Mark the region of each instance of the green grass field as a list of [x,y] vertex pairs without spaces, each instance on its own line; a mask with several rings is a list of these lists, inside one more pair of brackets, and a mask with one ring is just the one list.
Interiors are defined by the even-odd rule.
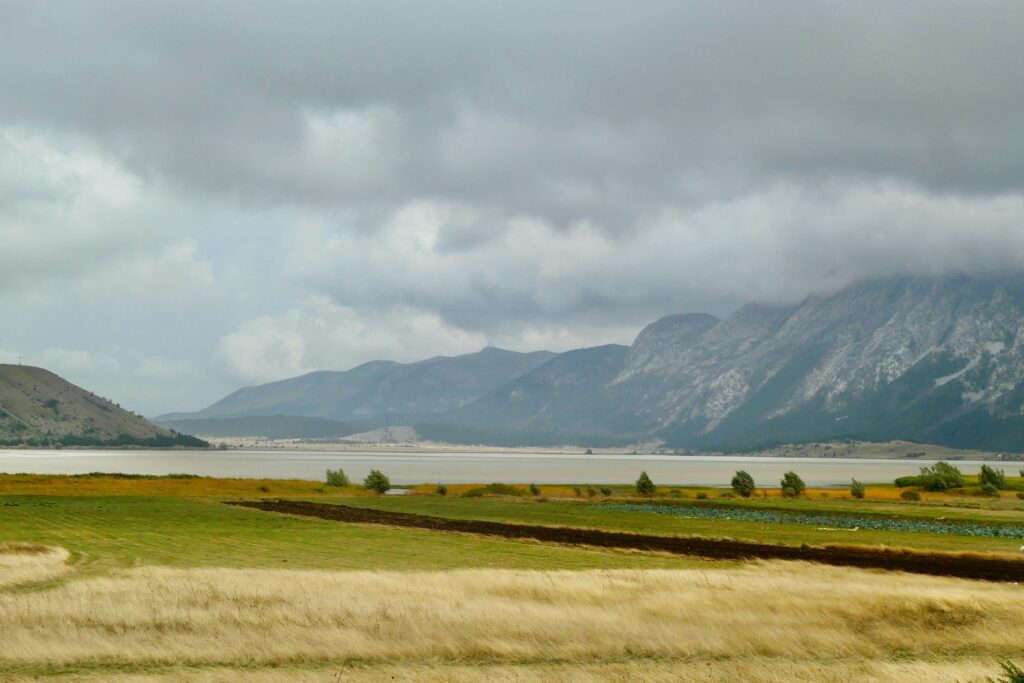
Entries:
[[[646,513],[599,509],[600,505],[587,502],[479,497],[404,496],[344,499],[345,504],[457,518],[594,528],[665,535],[694,535],[743,539],[772,543],[823,545],[831,543],[853,543],[948,551],[1019,552],[1021,541],[1017,539],[952,536],[939,534],[861,530],[856,531],[832,530],[778,523],[693,519]],[[960,510],[936,506],[917,506],[893,503],[847,503],[809,500],[789,501],[741,501],[727,498],[726,503],[738,507],[771,507],[830,512],[855,512],[859,514],[885,514],[926,518],[943,517],[982,521],[1024,521],[1024,516],[1000,511]],[[672,504],[687,504],[683,499]]]
[[49,544],[67,548],[82,566],[93,570],[146,564],[186,567],[256,567],[344,569],[383,569],[517,568],[548,569],[620,568],[664,568],[692,566],[700,561],[651,555],[556,546],[387,527],[341,524],[327,521],[278,515],[224,505],[217,500],[166,497],[100,496],[79,497],[0,496],[0,540]]

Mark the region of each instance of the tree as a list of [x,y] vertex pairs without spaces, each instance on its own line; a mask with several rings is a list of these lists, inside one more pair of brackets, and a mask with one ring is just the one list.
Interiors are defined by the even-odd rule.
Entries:
[[962,488],[965,482],[962,474],[958,468],[943,461],[939,461],[932,467],[920,467],[919,484],[927,491],[944,491],[950,489]]
[[865,496],[865,488],[863,484],[855,479],[852,479],[851,484],[849,489],[852,497],[856,499],[863,499]]
[[336,470],[326,469],[326,484],[335,487],[346,487],[350,485],[350,479],[341,468]]
[[781,481],[783,495],[792,498],[797,497],[804,493],[806,486],[802,479],[794,471],[787,471],[784,475]]
[[438,483],[436,487],[436,493],[442,496],[446,496],[448,491],[447,486],[442,483]]
[[995,469],[984,464],[980,467],[979,478],[979,482],[983,488],[987,487],[998,490],[1002,490],[1007,488],[1004,471]]
[[756,488],[753,477],[745,471],[739,469],[735,474],[731,481],[732,488],[735,493],[745,498],[750,497]]
[[656,487],[654,483],[646,472],[647,471],[642,471],[636,483],[636,493],[640,495],[650,495],[654,493]]
[[391,488],[389,478],[378,470],[372,469],[364,480],[364,486],[369,490],[382,494]]
[[532,496],[540,496],[540,489],[538,485],[534,483],[529,484],[529,489]]

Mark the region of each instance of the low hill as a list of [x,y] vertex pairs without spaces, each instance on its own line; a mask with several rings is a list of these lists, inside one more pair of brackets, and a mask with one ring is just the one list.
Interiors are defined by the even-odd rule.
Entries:
[[275,415],[273,416],[253,416],[230,418],[192,418],[176,420],[157,419],[157,424],[184,433],[195,434],[207,437],[237,437],[241,436],[262,437],[272,439],[319,439],[331,437],[343,437],[376,427],[373,421],[344,422],[322,418],[314,418],[298,416]]
[[437,357],[414,363],[401,363],[390,361],[373,361],[346,371],[320,371],[293,378],[238,390],[197,413],[176,413],[159,416],[161,422],[200,418],[288,415],[323,418],[346,421],[384,415],[440,413],[460,407],[513,379],[540,366],[556,354],[544,351],[521,353],[488,347],[479,352],[453,357]]
[[0,364],[0,446],[83,446],[204,447],[209,445],[204,441],[160,427],[104,398],[95,395],[42,368],[18,365]]

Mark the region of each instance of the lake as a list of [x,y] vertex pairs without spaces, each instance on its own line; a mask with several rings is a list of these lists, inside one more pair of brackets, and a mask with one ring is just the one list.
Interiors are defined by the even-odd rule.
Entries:
[[[755,457],[522,453],[480,453],[450,452],[428,453],[353,451],[255,451],[33,450],[0,450],[0,473],[79,474],[95,471],[152,474],[185,473],[218,477],[323,479],[325,469],[343,468],[353,480],[361,480],[372,467],[385,472],[394,484],[411,484],[428,482],[467,483],[511,482],[617,484],[634,482],[642,469],[648,472],[657,484],[726,486],[737,469],[746,469],[759,484],[776,485],[785,471],[795,470],[809,486],[844,485],[853,477],[863,482],[890,482],[898,476],[916,474],[921,466],[935,463],[931,460],[784,458]],[[1024,462],[988,462],[1014,476],[1024,466]],[[955,461],[964,474],[975,474],[983,461]]]

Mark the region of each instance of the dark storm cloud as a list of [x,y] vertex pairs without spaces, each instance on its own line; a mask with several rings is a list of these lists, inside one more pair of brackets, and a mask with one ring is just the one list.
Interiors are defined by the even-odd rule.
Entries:
[[[647,206],[741,192],[778,175],[815,181],[823,176],[888,176],[951,192],[1019,191],[1024,173],[1024,96],[1016,66],[1024,61],[1024,7],[1016,3],[613,3],[587,2],[487,3],[43,3],[12,5],[4,9],[0,113],[5,119],[74,129],[96,136],[142,171],[166,176],[195,191],[231,193],[253,202],[342,203],[436,195],[536,211],[566,220],[582,215],[620,220]],[[380,126],[382,161],[384,173],[353,178],[343,161],[310,158],[310,121],[341,111]]]

